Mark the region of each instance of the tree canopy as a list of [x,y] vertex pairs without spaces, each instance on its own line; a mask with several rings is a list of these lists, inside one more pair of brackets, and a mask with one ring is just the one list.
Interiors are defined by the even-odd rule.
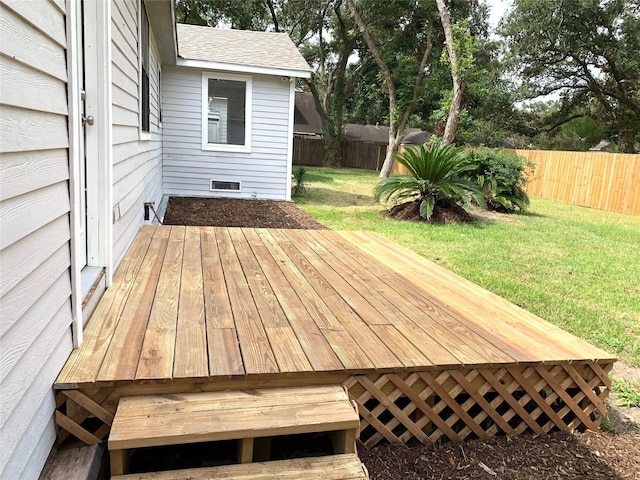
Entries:
[[610,133],[624,152],[635,153],[640,141],[640,92],[639,88],[640,56],[640,2],[636,0],[515,0],[513,8],[502,23],[501,32],[507,43],[510,68],[522,81],[521,90],[524,98],[533,98],[556,93],[561,99],[561,107],[555,114],[557,125],[581,116],[590,116],[597,120],[610,123],[615,131]]

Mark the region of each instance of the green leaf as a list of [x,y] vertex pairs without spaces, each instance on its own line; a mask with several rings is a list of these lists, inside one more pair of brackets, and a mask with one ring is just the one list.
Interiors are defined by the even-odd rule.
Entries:
[[427,220],[429,220],[433,214],[433,212],[435,205],[435,200],[430,196],[424,198],[420,204],[420,208],[419,210],[420,216]]

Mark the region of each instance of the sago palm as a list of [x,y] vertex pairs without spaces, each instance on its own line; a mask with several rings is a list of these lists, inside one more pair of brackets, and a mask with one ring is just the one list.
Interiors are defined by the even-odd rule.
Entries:
[[379,182],[374,190],[375,198],[379,201],[391,202],[399,204],[420,199],[419,213],[421,217],[427,220],[431,218],[435,207],[438,202],[452,201],[457,203],[464,202],[472,196],[482,203],[481,196],[477,185],[465,178],[463,173],[475,167],[464,163],[465,154],[462,149],[451,145],[444,147],[438,144],[430,146],[424,144],[419,146],[407,148],[396,156],[396,160],[408,170],[411,176],[393,176]]

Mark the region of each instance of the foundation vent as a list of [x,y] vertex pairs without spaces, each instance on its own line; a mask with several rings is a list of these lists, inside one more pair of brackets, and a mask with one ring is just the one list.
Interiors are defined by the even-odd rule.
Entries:
[[210,191],[218,191],[222,190],[227,191],[234,191],[238,192],[241,191],[241,182],[237,181],[231,181],[211,179],[210,182]]

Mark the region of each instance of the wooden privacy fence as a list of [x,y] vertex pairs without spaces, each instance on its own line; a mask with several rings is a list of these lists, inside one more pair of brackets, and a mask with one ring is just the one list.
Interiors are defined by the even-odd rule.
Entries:
[[[384,160],[386,149],[386,145],[380,145],[369,143],[350,141],[342,141],[342,160],[341,167],[379,170]],[[316,166],[322,166],[324,159],[324,149],[322,139],[315,139],[294,137],[293,160],[293,165]]]
[[635,215],[640,215],[640,155],[615,153],[517,150],[517,154],[527,158],[536,165],[534,173],[530,175],[526,190],[530,196],[554,200],[582,206]]
[[[530,175],[526,190],[531,197],[543,198],[593,208],[635,215],[640,215],[640,155],[599,152],[580,152],[525,150],[516,150],[517,154],[528,159],[535,164],[535,171]],[[404,175],[408,173],[404,167],[396,162],[393,167],[392,173]]]

